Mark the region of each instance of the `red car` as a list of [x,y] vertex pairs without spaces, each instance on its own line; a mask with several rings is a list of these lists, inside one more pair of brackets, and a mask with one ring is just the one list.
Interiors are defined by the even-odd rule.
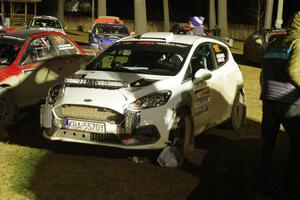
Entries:
[[91,51],[82,49],[79,45],[63,34],[58,32],[45,32],[38,30],[30,30],[10,28],[0,30],[0,126],[9,124],[15,117],[18,110],[38,103],[46,97],[49,87],[59,82],[85,65],[85,63],[93,57]]

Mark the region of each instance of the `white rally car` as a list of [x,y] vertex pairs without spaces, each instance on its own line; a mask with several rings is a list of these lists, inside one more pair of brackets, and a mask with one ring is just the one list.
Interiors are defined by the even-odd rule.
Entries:
[[122,39],[113,45],[87,64],[86,69],[78,71],[71,77],[67,78],[62,84],[53,86],[49,91],[46,103],[41,106],[41,125],[43,129],[43,136],[51,140],[57,140],[107,146],[130,149],[159,149],[179,141],[185,149],[193,140],[193,136],[224,122],[235,130],[244,123],[246,112],[242,74],[229,49],[224,43],[212,38],[189,35],[177,35],[166,32],[155,32]]

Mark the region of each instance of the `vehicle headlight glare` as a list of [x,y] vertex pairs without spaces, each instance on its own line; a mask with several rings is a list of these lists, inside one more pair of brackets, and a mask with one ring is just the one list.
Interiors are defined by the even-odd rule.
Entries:
[[129,108],[136,110],[145,109],[156,107],[158,107],[166,104],[170,98],[172,93],[170,92],[172,91],[163,91],[159,92],[153,93],[152,94],[142,97],[138,99],[129,105]]
[[58,84],[53,86],[48,90],[48,95],[46,99],[46,103],[50,104],[54,104],[56,101],[58,96],[62,93],[63,89],[63,85],[62,84]]

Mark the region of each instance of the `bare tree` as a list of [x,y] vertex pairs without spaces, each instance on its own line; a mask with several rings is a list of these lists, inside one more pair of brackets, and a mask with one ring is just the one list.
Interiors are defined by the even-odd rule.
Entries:
[[249,12],[247,12],[250,19],[250,20],[256,24],[256,29],[258,30],[260,29],[262,25],[263,19],[265,12],[265,6],[266,0],[252,0],[250,1],[250,5],[248,11]]

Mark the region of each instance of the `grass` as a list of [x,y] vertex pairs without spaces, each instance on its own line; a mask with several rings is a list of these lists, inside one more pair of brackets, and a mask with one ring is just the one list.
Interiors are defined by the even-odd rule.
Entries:
[[[0,199],[28,200],[61,199],[185,199],[205,199],[209,200],[216,199],[220,200],[224,199],[252,199],[252,195],[255,188],[257,160],[259,149],[259,135],[261,116],[261,103],[259,99],[259,68],[242,64],[241,68],[244,77],[248,111],[247,116],[248,122],[242,129],[235,131],[216,128],[196,138],[197,151],[191,153],[181,169],[169,169],[161,168],[156,164],[154,159],[157,152],[135,152],[77,144],[63,143],[50,144],[41,137],[41,131],[39,127],[39,113],[35,111],[21,121],[15,126],[9,127],[7,131],[10,137],[9,141],[0,141]],[[275,154],[274,183],[278,183],[283,167],[287,143],[282,133],[278,142],[278,147]],[[146,157],[144,163],[138,164],[127,160],[128,156],[133,154]],[[236,59],[240,62],[240,55],[241,43],[236,43],[233,49]]]

